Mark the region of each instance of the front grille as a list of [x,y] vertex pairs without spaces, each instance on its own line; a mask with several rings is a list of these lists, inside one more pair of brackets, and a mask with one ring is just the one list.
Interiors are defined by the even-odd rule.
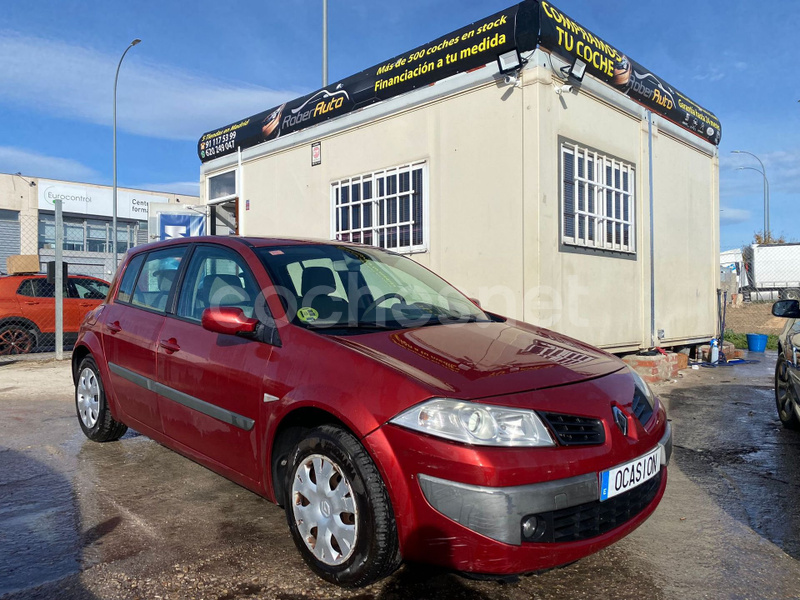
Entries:
[[523,541],[538,543],[554,543],[584,540],[601,535],[627,522],[643,511],[656,497],[662,478],[661,471],[657,476],[629,491],[602,502],[598,500],[568,508],[535,515],[539,524],[533,537],[523,537]]
[[543,413],[542,416],[562,445],[591,445],[602,444],[605,440],[604,428],[602,422],[598,419],[553,413]]
[[653,413],[653,409],[649,402],[637,388],[635,391],[632,404],[632,411],[641,424],[644,425],[649,421]]

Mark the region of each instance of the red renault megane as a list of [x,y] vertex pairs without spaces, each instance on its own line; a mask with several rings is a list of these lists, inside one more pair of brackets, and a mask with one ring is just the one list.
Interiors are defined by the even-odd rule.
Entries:
[[311,569],[325,579],[346,586],[363,586],[391,573],[404,560],[423,561],[466,572],[500,575],[530,572],[572,562],[617,541],[641,524],[655,509],[665,491],[672,442],[665,411],[646,383],[615,357],[565,336],[487,312],[433,273],[409,259],[383,250],[352,244],[303,240],[206,237],[163,242],[135,248],[126,255],[106,300],[86,317],[72,358],[79,423],[87,437],[98,442],[118,440],[129,426],[284,507],[294,543]]

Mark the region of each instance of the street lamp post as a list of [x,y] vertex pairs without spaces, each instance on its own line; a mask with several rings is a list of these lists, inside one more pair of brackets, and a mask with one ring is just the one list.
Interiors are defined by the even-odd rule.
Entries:
[[323,0],[323,12],[322,43],[323,47],[322,66],[322,87],[326,87],[328,83],[328,4],[327,0]]
[[130,49],[142,41],[137,38],[132,41],[123,53],[119,61],[116,71],[114,83],[113,104],[113,193],[112,216],[112,230],[111,235],[113,250],[113,265],[114,271],[116,271],[118,254],[117,245],[117,145],[117,125],[116,118],[117,96],[117,86],[119,73],[122,62],[125,56]]
[[763,177],[764,183],[763,193],[764,197],[764,243],[768,242],[771,237],[770,232],[769,207],[769,185],[764,165],[760,158],[754,154],[747,151],[733,150],[732,153],[745,154],[752,156],[758,161],[761,166],[761,171],[753,167],[746,167],[736,168],[739,170],[748,168],[761,173]]

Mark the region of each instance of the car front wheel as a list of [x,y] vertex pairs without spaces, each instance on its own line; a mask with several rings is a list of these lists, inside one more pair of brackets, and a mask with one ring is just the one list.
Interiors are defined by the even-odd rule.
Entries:
[[115,420],[110,411],[106,399],[103,383],[96,363],[92,357],[86,357],[80,363],[75,393],[76,409],[80,426],[87,438],[97,442],[117,441],[127,430],[127,426]]
[[364,448],[352,434],[338,426],[324,425],[313,430],[293,449],[285,487],[288,496],[285,505],[288,523],[296,545],[309,567],[325,580],[347,587],[363,586],[387,576],[399,566],[400,558],[394,515],[388,495],[377,468]]
[[796,394],[791,379],[788,363],[783,355],[779,355],[776,366],[775,379],[776,406],[779,418],[784,427],[791,429],[800,429],[800,421],[797,416],[795,408],[797,400]]

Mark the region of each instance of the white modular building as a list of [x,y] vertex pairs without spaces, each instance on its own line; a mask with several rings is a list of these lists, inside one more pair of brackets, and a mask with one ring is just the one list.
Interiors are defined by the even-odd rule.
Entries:
[[713,114],[548,3],[528,0],[318,91],[205,134],[198,143],[201,167],[201,200],[211,206],[210,232],[333,239],[374,245],[410,255],[479,301],[486,310],[545,326],[615,352],[695,344],[716,335],[716,291],[719,285],[719,122]]

